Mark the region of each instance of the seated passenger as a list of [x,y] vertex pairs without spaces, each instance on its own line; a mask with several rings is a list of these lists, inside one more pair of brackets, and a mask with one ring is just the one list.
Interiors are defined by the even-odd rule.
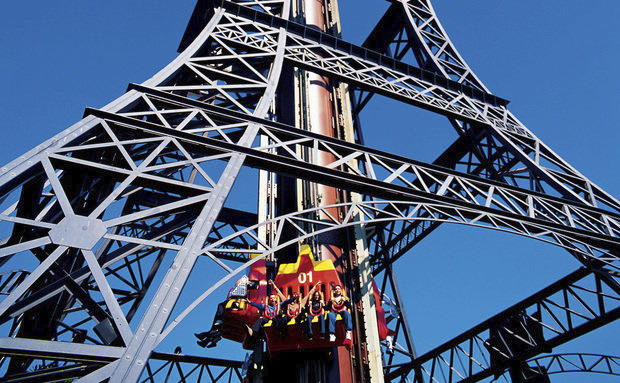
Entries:
[[335,330],[336,316],[340,314],[345,323],[346,333],[344,344],[349,348],[352,346],[352,324],[351,315],[349,311],[351,308],[351,304],[348,298],[344,295],[342,286],[336,285],[332,290],[330,301],[326,304],[329,311],[328,315],[328,329],[330,342],[336,341]]
[[236,281],[235,287],[230,289],[227,299],[219,303],[210,329],[209,331],[194,334],[198,339],[197,344],[204,348],[204,347],[211,348],[216,346],[217,342],[221,339],[224,311],[227,303],[229,299],[239,298],[243,298],[247,296],[247,289],[251,287],[247,276],[244,276]]
[[[279,317],[280,312],[282,308],[288,306],[288,304],[294,300],[294,297],[284,301],[279,300],[277,294],[271,294],[267,300],[266,305],[259,303],[249,301],[248,303],[258,309],[261,316],[251,327],[246,326],[251,343],[256,343],[256,341],[264,339],[264,332],[263,327],[266,323]],[[269,284],[275,286],[274,282],[269,279]],[[272,322],[275,327],[276,323]],[[276,291],[279,292],[279,291],[276,287]]]
[[301,310],[301,307],[298,293],[293,293],[289,300],[285,300],[286,298],[282,292],[278,288],[273,281],[270,280],[269,282],[277,294],[280,300],[284,302],[289,302],[286,306],[286,310],[282,310],[272,321],[272,325],[275,329],[279,330],[280,334],[284,337],[288,336],[287,322],[291,319],[296,318],[299,314]]
[[198,339],[197,344],[204,348],[205,347],[210,348],[215,347],[217,343],[221,338],[224,310],[225,305],[228,301],[223,301],[218,304],[216,312],[211,327],[209,331],[198,333],[193,333]]
[[[277,318],[282,308],[289,304],[293,298],[292,298],[281,303],[276,294],[271,294],[267,299],[266,305],[259,303],[248,301],[249,304],[255,307],[259,310],[260,318],[250,327],[245,324],[248,337],[248,345],[253,348],[253,368],[256,369],[262,368],[262,343],[265,339],[265,334],[263,326],[268,322]],[[269,284],[273,284],[273,281],[269,280]]]
[[[300,299],[300,295],[297,293],[292,293],[292,301],[287,305],[286,310],[282,312],[278,318],[273,322],[275,327],[280,331],[282,336],[288,336],[288,332],[287,323],[292,319],[296,319],[301,314],[302,310],[305,306],[308,299],[316,287],[315,285],[308,294]],[[286,298],[277,287],[274,283],[272,285],[274,289],[282,301]]]
[[300,297],[298,293],[293,293],[292,295],[293,301],[290,303],[288,305],[285,313],[281,314],[286,316],[289,321],[296,318],[300,314],[301,310],[302,307],[305,302],[305,297],[300,300]]
[[312,321],[314,318],[318,318],[320,331],[320,337],[324,339],[325,333],[325,328],[324,307],[325,305],[321,291],[315,291],[320,284],[319,282],[309,291],[308,296],[311,296],[307,309],[307,316],[308,328],[307,335],[309,340],[312,340],[313,336]]

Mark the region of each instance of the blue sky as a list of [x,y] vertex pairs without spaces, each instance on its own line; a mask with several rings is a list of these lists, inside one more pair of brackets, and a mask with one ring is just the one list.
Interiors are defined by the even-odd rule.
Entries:
[[[465,60],[492,92],[511,101],[510,110],[558,154],[615,197],[620,196],[619,155],[620,80],[615,72],[620,55],[619,28],[620,2],[610,1],[584,2],[552,0],[542,2],[505,0],[443,1],[434,4],[444,26]],[[0,15],[0,43],[4,49],[0,59],[0,80],[6,85],[0,100],[0,127],[3,133],[0,162],[8,162],[80,119],[86,106],[101,107],[122,94],[129,82],[142,82],[175,57],[177,47],[195,2],[188,0],[169,1],[39,2],[6,2]],[[398,263],[398,277],[402,282],[410,322],[419,351],[428,350],[565,275],[580,266],[565,251],[507,234],[445,224]],[[431,161],[456,137],[446,119],[396,102],[376,97],[362,115],[367,145],[425,161]],[[344,38],[360,44],[388,5],[380,0],[340,0]],[[618,353],[619,327],[616,323],[594,332],[555,351]],[[192,344],[191,331],[209,321],[213,308],[203,304],[169,345],[182,343],[186,353],[205,353]],[[551,381],[583,382],[584,375],[566,375]],[[588,376],[587,381],[607,382],[613,378]],[[223,349],[237,351],[231,343]]]

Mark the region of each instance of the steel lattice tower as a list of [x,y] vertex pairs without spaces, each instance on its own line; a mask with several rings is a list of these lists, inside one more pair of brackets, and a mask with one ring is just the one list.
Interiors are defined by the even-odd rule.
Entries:
[[[241,379],[241,362],[156,351],[159,344],[199,305],[261,258],[284,260],[303,243],[312,244],[319,254],[335,253],[354,297],[357,340],[349,374],[341,380],[372,381],[477,381],[506,373],[515,381],[546,381],[548,374],[571,370],[620,374],[620,358],[593,354],[539,355],[617,319],[620,314],[620,203],[553,152],[507,109],[508,101],[492,94],[467,65],[445,33],[429,0],[395,0],[361,47],[341,40],[337,1],[327,0],[314,12],[307,0],[198,0],[175,60],[143,84],[130,84],[127,93],[101,109],[86,108],[84,119],[0,169],[0,222],[5,236],[0,246],[0,301],[2,370],[6,381],[140,381]],[[563,248],[581,264],[576,271],[421,356],[416,353],[393,268],[393,263],[443,223],[453,223],[508,232]],[[431,164],[374,149],[364,143],[359,114],[375,93],[447,117],[459,137]],[[378,341],[369,276],[373,276],[390,311],[388,324],[396,331],[394,354]],[[229,195],[246,168],[258,170],[257,211],[243,211]],[[218,279],[183,304],[178,301],[197,262],[208,259]]]

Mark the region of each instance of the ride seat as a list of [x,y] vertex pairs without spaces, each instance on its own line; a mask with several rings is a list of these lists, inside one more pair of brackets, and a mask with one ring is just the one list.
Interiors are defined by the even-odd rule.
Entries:
[[[290,326],[304,321],[306,316],[302,316],[304,317],[291,318],[286,324]],[[264,324],[264,327],[272,327],[272,320],[270,320]],[[339,314],[337,314],[336,319],[336,321],[340,321],[343,320],[342,316]],[[312,321],[312,323],[316,323],[320,321],[318,317],[314,317]],[[327,320],[327,314],[326,311],[323,315],[325,320],[326,318]]]

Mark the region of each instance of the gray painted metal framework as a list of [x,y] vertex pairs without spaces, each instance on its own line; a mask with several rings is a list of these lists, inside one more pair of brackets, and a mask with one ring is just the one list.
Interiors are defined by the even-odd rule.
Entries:
[[593,354],[586,354],[569,353],[565,354],[559,354],[547,355],[529,360],[528,365],[529,369],[525,370],[522,376],[523,379],[531,379],[540,375],[541,371],[548,375],[572,372],[577,372],[596,373],[608,375],[620,376],[620,358],[616,356]]
[[[131,84],[127,93],[100,110],[87,109],[84,119],[0,169],[0,223],[10,235],[0,245],[2,271],[0,320],[6,330],[0,341],[1,360],[13,380],[82,377],[81,381],[154,381],[163,375],[215,381],[225,375],[240,379],[239,363],[154,352],[158,345],[212,292],[261,258],[325,232],[361,225],[365,229],[389,322],[396,330],[393,347],[385,342],[384,367],[386,381],[474,381],[505,371],[511,361],[526,361],[541,352],[617,319],[620,312],[620,203],[556,155],[507,110],[507,101],[491,94],[456,51],[427,0],[395,0],[362,48],[288,20],[290,2],[279,0],[206,3],[199,1],[178,58],[142,85]],[[566,248],[584,267],[421,357],[416,353],[391,264],[442,223],[455,223],[509,232]],[[432,165],[306,131],[279,122],[271,107],[284,63],[315,72],[347,84],[354,92],[355,127],[360,128],[359,113],[374,93],[447,116],[460,137]],[[243,165],[363,194],[363,201],[338,204],[347,213],[328,222],[317,218],[333,206],[314,207],[258,222],[255,214],[223,207]],[[176,303],[198,258],[207,257],[224,276],[184,308]],[[490,330],[512,335],[507,322],[516,318],[540,323],[545,336],[536,339],[511,332],[520,351],[503,348],[490,341]],[[329,152],[336,159],[329,165],[312,162],[319,152]],[[45,370],[27,370],[32,360],[41,360]],[[43,330],[34,328],[41,314],[49,322]],[[265,227],[275,234],[270,242],[260,239]],[[601,356],[597,363],[618,363],[616,358]],[[282,232],[295,232],[296,239],[284,239]],[[160,268],[165,259],[173,259],[167,271]],[[502,363],[490,363],[500,354]],[[154,290],[150,302],[143,298]],[[300,156],[302,149],[313,155]],[[152,284],[161,273],[159,285]]]

